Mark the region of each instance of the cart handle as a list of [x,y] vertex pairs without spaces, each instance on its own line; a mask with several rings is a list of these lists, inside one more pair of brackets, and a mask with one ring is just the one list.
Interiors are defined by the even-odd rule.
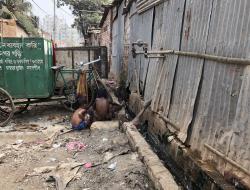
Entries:
[[100,61],[101,61],[100,55],[99,58],[90,62],[85,63],[81,63],[78,65],[83,66],[84,66],[96,63]]

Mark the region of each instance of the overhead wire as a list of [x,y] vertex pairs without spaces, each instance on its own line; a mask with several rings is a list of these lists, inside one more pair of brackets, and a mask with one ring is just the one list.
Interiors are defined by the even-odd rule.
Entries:
[[48,13],[43,9],[33,0],[31,0],[40,10],[44,12],[44,13],[49,15],[49,13]]

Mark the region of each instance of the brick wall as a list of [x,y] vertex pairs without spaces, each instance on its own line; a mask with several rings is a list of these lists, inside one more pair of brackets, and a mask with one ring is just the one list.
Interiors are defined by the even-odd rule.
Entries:
[[21,27],[17,25],[15,20],[13,19],[0,19],[0,36],[3,35],[3,37],[28,37],[28,35]]
[[16,30],[16,37],[28,37],[28,34],[26,33],[24,29],[17,25]]
[[16,21],[11,19],[12,20],[2,19],[0,21],[0,36],[5,37],[16,37]]

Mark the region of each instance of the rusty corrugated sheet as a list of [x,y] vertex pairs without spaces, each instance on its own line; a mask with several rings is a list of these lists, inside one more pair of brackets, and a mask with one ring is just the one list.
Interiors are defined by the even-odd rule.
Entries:
[[[144,13],[139,16],[140,20],[139,21],[139,29],[140,39],[145,42],[148,43],[149,47],[148,47],[150,51],[151,49],[151,41],[152,31],[153,13],[153,9],[151,9]],[[139,74],[140,90],[143,93],[145,86],[146,82],[146,78],[148,69],[149,59],[147,59],[143,56],[145,55],[140,55],[139,58],[139,67],[140,65],[138,72]],[[147,31],[149,32],[144,32]]]
[[112,42],[112,63],[111,67],[110,72],[113,73],[116,78],[116,79],[120,79],[120,76],[123,64],[123,58],[124,48],[123,44],[124,38],[124,23],[123,8],[123,4],[121,4],[118,8],[118,14],[117,18],[113,21],[112,31],[113,35]]
[[137,11],[139,14],[143,13],[147,11],[155,6],[156,6],[164,2],[166,0],[141,0],[137,2]]
[[[192,125],[193,130],[190,143],[192,148],[200,150],[205,159],[216,161],[217,168],[223,173],[228,173],[236,175],[250,186],[250,177],[248,171],[248,174],[231,163],[227,162],[221,156],[204,147],[205,144],[216,150],[227,158],[230,159],[246,170],[250,171],[250,126],[249,122],[250,116],[250,100],[249,75],[250,73],[249,66],[226,65],[209,61],[206,61],[204,67],[204,73],[200,92],[200,96]],[[250,19],[249,15],[250,9],[250,3],[248,0],[236,1],[231,0],[225,1],[214,0],[210,28],[207,45],[207,53],[232,57],[249,58],[249,51]]]
[[[185,5],[185,1],[181,0],[174,1],[164,2],[163,25],[163,33],[162,38],[163,44],[162,49],[175,49],[179,50],[180,49],[182,26],[182,19]],[[177,56],[169,55],[164,59],[163,68],[158,76],[159,78],[156,84],[156,89],[154,93],[152,104],[152,110],[157,111],[163,109],[167,114],[170,105],[171,95],[174,79],[178,57]]]
[[[130,47],[129,51],[131,52],[132,43],[138,39],[137,36],[138,35],[139,35],[137,31],[137,23],[138,17],[136,11],[136,6],[134,2],[132,6],[131,6],[129,18],[130,19],[129,23],[130,23],[130,42]],[[136,82],[134,71],[135,67],[136,63],[135,65],[136,60],[133,58],[131,53],[129,53],[129,58],[128,71],[128,75],[127,79],[129,84],[130,82],[130,88],[133,92],[134,91],[136,90],[137,80]]]
[[[150,59],[148,65],[149,63],[148,69],[146,82],[144,98],[147,101],[151,99],[152,99],[154,93],[156,88],[156,84],[159,78],[161,70],[162,70],[163,62],[163,60],[161,59]],[[164,31],[162,31],[164,10],[164,4],[161,4],[156,6],[154,12],[155,15],[154,22],[152,30],[153,34],[152,35],[152,49],[159,49],[163,46],[163,42],[162,40]]]
[[[202,72],[204,60],[195,58],[185,57],[179,57],[177,67],[174,84],[172,92],[170,106],[169,111],[164,109],[164,114],[180,126],[180,132],[178,136],[184,143],[187,137],[188,128],[192,120],[193,116],[193,112],[198,89],[200,83]],[[198,0],[186,0],[186,4],[185,11],[181,44],[181,51],[190,51],[194,52],[205,53],[211,15],[212,5],[213,1],[205,1],[202,3]]]
[[[250,114],[250,68],[245,66],[231,65],[194,58],[169,55],[164,59],[145,59],[142,54],[133,59],[130,53],[128,68],[128,80],[131,84],[131,89],[135,91],[140,82],[140,92],[144,92],[144,101],[153,98],[151,107],[153,111],[163,111],[164,116],[178,124],[180,132],[178,136],[181,140],[191,145],[191,150],[197,150],[201,152],[204,160],[213,160],[223,175],[229,173],[237,176],[250,186],[250,126],[249,122]],[[155,50],[168,49],[197,52],[229,57],[250,58],[250,0],[213,0],[209,1],[191,0],[169,0],[141,12],[137,13],[139,6],[134,2],[130,10],[130,44],[140,39],[149,44],[149,49]],[[134,69],[138,72],[139,81],[135,79]],[[148,3],[152,1],[138,1]]]
[[[153,13],[153,9],[152,9],[140,15],[135,14],[131,16],[130,21],[131,25],[130,26],[131,33],[130,38],[130,44],[139,40],[141,40],[148,43],[149,45],[149,49],[151,49],[151,41],[152,31]],[[148,64],[149,60],[147,59],[142,55],[137,56],[136,59],[133,59],[131,53],[130,55],[130,59],[129,80],[131,85],[131,89],[133,90],[137,90],[137,88],[138,84],[140,88],[140,92],[143,93],[146,82],[147,71],[148,69]],[[131,13],[133,14],[136,10],[135,4],[134,4],[131,9]]]

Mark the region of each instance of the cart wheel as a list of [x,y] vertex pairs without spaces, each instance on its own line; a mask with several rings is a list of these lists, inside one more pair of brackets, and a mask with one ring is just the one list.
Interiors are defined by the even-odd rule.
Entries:
[[68,110],[70,111],[74,111],[77,107],[77,103],[78,104],[76,96],[77,92],[77,86],[76,81],[72,80],[72,81],[67,82],[65,86],[61,88],[59,94],[65,96],[66,100],[60,101],[63,106]]
[[[19,114],[24,112],[25,111],[26,111],[30,104],[28,102],[27,104],[19,106],[16,108],[15,114]],[[27,100],[30,101],[30,99]]]
[[10,121],[14,114],[15,110],[14,102],[13,101],[9,93],[3,89],[1,87],[0,89],[0,127],[2,127],[6,125]]

